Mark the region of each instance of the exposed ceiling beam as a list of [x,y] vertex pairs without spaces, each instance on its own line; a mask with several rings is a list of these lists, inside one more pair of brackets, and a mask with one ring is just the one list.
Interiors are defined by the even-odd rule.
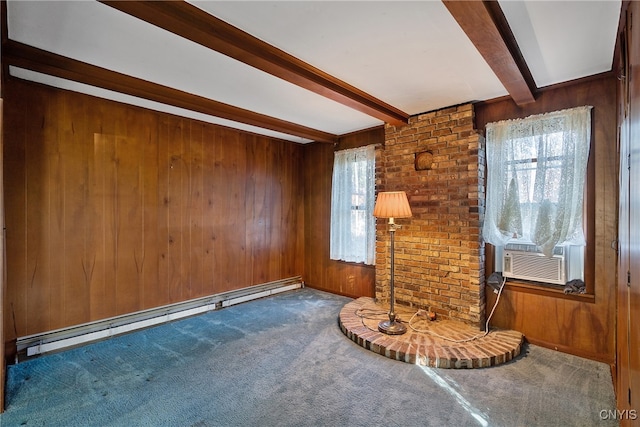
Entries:
[[295,136],[320,142],[337,143],[339,136],[247,110],[151,82],[106,69],[49,52],[7,39],[2,46],[3,65],[11,65],[69,80],[185,109]]
[[442,0],[444,4],[496,75],[517,105],[522,105],[535,102],[534,94],[537,88],[505,17],[497,1],[474,1]]
[[181,1],[115,1],[101,1],[101,2],[123,12],[152,24],[282,79],[393,125],[402,125],[408,122],[408,114],[364,92],[237,28],[188,3]]

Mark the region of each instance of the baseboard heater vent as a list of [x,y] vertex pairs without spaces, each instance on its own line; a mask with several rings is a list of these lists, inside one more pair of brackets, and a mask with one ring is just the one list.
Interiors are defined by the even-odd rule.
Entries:
[[187,301],[164,306],[57,330],[18,338],[16,342],[18,357],[30,357],[60,350],[112,337],[137,330],[150,327],[214,310],[304,287],[301,276],[272,282]]

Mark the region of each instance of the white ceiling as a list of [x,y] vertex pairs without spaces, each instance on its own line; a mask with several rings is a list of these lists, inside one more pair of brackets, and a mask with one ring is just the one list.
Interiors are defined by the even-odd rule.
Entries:
[[[192,1],[195,6],[411,115],[462,103],[497,98],[508,93],[441,1]],[[333,134],[340,135],[380,125],[382,121],[256,69],[105,5],[94,1],[26,1],[11,0],[7,1],[8,39],[78,60],[214,100]],[[538,88],[611,70],[621,1],[499,1]],[[303,138],[263,129],[97,88],[12,66],[10,75],[54,86],[297,142],[309,142]]]

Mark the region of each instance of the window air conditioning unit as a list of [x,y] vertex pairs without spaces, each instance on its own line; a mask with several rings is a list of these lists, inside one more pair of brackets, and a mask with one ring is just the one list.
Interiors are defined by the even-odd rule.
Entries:
[[555,248],[554,253],[552,257],[548,257],[537,251],[536,246],[526,245],[512,245],[518,249],[510,248],[511,245],[507,245],[504,249],[502,263],[503,269],[502,273],[503,277],[527,280],[562,285],[566,285],[566,266],[564,248],[559,246]]

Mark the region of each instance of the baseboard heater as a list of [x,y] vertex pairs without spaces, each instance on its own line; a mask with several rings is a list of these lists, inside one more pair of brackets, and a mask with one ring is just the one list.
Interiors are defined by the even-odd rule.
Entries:
[[290,278],[191,300],[84,324],[33,335],[18,338],[16,342],[18,356],[30,357],[64,349],[112,337],[137,330],[227,307],[241,303],[304,287],[301,276]]

